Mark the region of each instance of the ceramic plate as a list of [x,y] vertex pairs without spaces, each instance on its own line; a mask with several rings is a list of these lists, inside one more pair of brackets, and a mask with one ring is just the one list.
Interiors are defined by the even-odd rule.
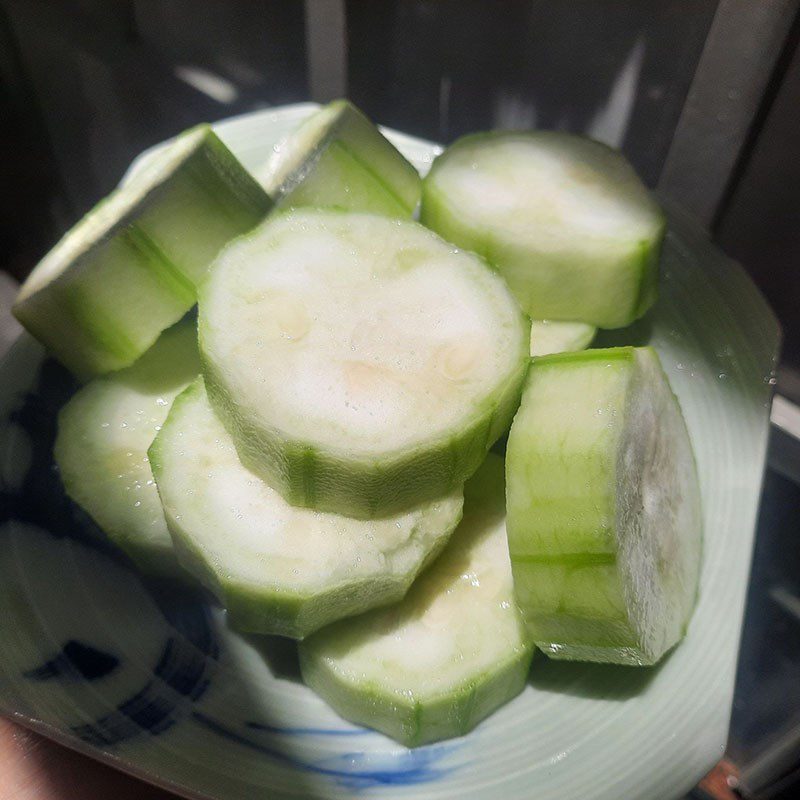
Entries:
[[[737,651],[766,446],[772,375],[779,333],[774,316],[740,267],[722,255],[689,220],[674,211],[664,253],[660,299],[650,317],[606,341],[652,344],[657,348],[684,410],[697,455],[704,503],[706,542],[699,603],[685,640],[656,668],[644,669],[558,663],[535,657],[525,691],[464,738],[409,751],[379,734],[345,723],[299,682],[294,645],[279,639],[244,637],[227,629],[225,615],[203,593],[188,586],[153,582],[138,575],[78,508],[64,496],[51,456],[58,409],[74,389],[72,379],[29,338],[21,338],[0,368],[0,711],[52,738],[186,796],[239,800],[255,798],[501,798],[651,800],[680,797],[722,756],[730,714]],[[250,169],[259,174],[276,141],[314,108],[306,104],[247,115],[217,124],[219,134]],[[423,171],[437,151],[435,145],[389,131],[396,144]]]

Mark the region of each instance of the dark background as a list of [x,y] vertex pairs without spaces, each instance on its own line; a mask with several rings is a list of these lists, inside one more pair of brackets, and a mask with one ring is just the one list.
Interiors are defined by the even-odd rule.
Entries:
[[[21,278],[70,224],[113,187],[136,152],[195,123],[309,97],[303,3],[271,0],[0,0],[0,237],[1,267]],[[444,143],[467,131],[493,127],[550,127],[583,131],[622,147],[650,185],[656,184],[717,4],[714,0],[573,0],[569,3],[457,0],[347,1],[348,94],[376,120]],[[781,317],[785,330],[785,361],[800,367],[800,282],[795,277],[800,245],[800,114],[800,58],[792,35],[774,76],[714,231],[723,248],[746,265]],[[191,71],[223,80],[216,98],[192,83]]]

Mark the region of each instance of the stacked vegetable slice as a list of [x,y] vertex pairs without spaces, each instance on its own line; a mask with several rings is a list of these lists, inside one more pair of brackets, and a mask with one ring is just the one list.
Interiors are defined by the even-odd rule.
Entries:
[[479,253],[502,272],[524,310],[534,319],[579,321],[605,328],[624,327],[647,311],[656,298],[658,256],[664,231],[663,215],[627,161],[618,152],[583,137],[553,132],[518,133],[500,132],[463,137],[436,160],[424,184],[421,221],[450,241]]
[[290,503],[362,518],[379,517],[443,495],[460,486],[479,466],[490,446],[509,426],[528,364],[529,327],[503,280],[476,256],[456,250],[418,224],[370,215],[299,209],[270,218],[250,235],[223,251],[200,294],[199,340],[209,398],[233,438],[243,463],[279,491]]
[[196,286],[224,244],[253,227],[269,211],[271,200],[206,124],[187,131],[155,156],[148,165],[89,212],[39,263],[20,289],[13,313],[51,352],[82,379],[128,366],[148,349],[163,330],[178,321],[196,301]]
[[505,529],[503,461],[492,453],[465,488],[464,518],[445,551],[398,605],[330,626],[301,644],[301,663],[304,680],[346,718],[382,731],[409,746],[463,734],[523,689],[532,653],[515,605]]
[[[425,182],[371,122],[344,100],[319,109],[276,152],[268,179],[273,203],[205,125],[179,137],[72,230],[37,267],[22,289],[15,311],[28,328],[82,378],[109,372],[80,390],[61,412],[55,453],[67,491],[143,569],[167,572],[183,567],[224,603],[232,626],[299,639],[304,680],[344,716],[413,746],[464,733],[523,689],[534,644],[553,658],[652,665],[684,635],[696,598],[701,546],[700,499],[689,434],[657,356],[649,347],[586,351],[599,327],[622,327],[645,313],[656,299],[658,253],[665,225],[660,211],[621,154],[579,136],[551,133],[493,133],[463,138],[438,158]],[[487,450],[509,429],[506,461]],[[197,299],[199,313],[170,328]],[[421,225],[410,220],[422,192]]]
[[166,418],[173,400],[197,375],[200,368],[196,340],[196,321],[190,318],[166,330],[151,349],[134,364],[112,375],[94,380],[77,392],[61,410],[54,453],[67,493],[88,512],[114,542],[145,570],[158,573],[177,572],[178,566],[146,452]]
[[597,332],[596,327],[587,323],[544,320],[532,321],[531,327],[530,350],[531,356],[541,356],[555,353],[576,351],[584,349],[590,345]]
[[276,491],[242,466],[229,435],[209,405],[201,378],[176,399],[167,421],[150,449],[150,457],[169,526],[182,563],[223,600],[233,623],[242,630],[279,634],[300,638],[334,620],[401,599],[418,572],[441,550],[461,517],[463,497],[460,488],[437,500],[379,520],[365,521],[290,506]]
[[683,636],[695,602],[699,572],[702,528],[697,474],[688,433],[677,403],[653,349],[628,347],[549,356],[535,360],[522,401],[508,437],[507,459],[509,541],[517,595],[533,641],[551,657],[635,664],[653,664]]
[[363,211],[394,217],[410,217],[418,204],[421,193],[421,178],[414,168],[361,112],[345,100],[337,100],[324,107],[305,120],[293,134],[276,146],[272,158],[267,166],[266,186],[282,205],[293,206],[333,207],[346,210]]

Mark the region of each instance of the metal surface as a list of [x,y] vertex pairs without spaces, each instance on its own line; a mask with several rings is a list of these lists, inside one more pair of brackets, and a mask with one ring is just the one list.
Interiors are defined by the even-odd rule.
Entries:
[[713,222],[725,193],[778,58],[800,4],[797,0],[721,0],[716,13],[659,180],[659,189],[680,203],[708,225]]

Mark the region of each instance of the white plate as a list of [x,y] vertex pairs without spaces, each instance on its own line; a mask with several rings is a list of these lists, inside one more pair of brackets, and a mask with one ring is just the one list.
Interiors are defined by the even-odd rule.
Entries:
[[[111,764],[186,795],[226,799],[346,797],[577,800],[654,800],[680,797],[718,760],[725,746],[757,505],[765,459],[772,374],[779,335],[774,316],[740,267],[725,257],[682,215],[673,211],[663,259],[660,300],[649,318],[606,341],[654,344],[684,409],[697,454],[704,504],[706,540],[700,600],[685,641],[657,668],[643,669],[557,663],[536,657],[525,692],[464,738],[409,751],[380,735],[343,722],[297,680],[293,647],[278,639],[243,638],[227,629],[224,616],[199,591],[142,580],[64,496],[50,456],[57,409],[72,389],[71,379],[28,338],[22,337],[0,369],[0,709],[24,724]],[[221,137],[252,171],[260,173],[278,139],[314,108],[305,104],[245,115],[215,125]],[[402,134],[387,133],[421,170],[428,168],[437,147]]]

